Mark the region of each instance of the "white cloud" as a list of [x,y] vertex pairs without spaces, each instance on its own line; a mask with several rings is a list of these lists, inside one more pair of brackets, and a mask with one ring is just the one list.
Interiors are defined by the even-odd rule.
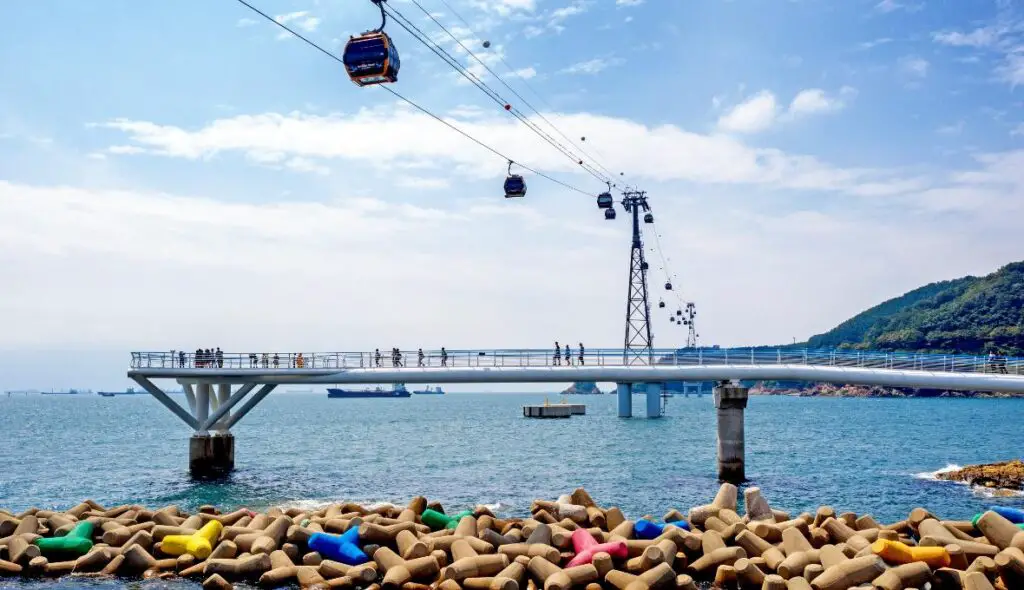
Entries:
[[236,23],[236,27],[242,28],[252,26],[257,24],[257,21],[251,18],[246,17],[239,19]]
[[399,178],[397,183],[400,187],[421,189],[434,190],[446,189],[450,187],[450,182],[444,178],[429,178],[409,176]]
[[906,56],[901,58],[898,64],[901,72],[913,78],[921,79],[927,77],[930,67],[930,63],[926,60],[917,56]]
[[999,80],[1009,83],[1013,87],[1024,84],[1024,47],[1020,52],[1007,54],[1004,63],[999,66],[996,70],[996,74]]
[[[311,115],[303,113],[242,115],[219,119],[195,129],[124,119],[113,120],[100,126],[125,132],[131,144],[153,155],[203,161],[227,154],[241,154],[255,164],[278,167],[297,157],[323,166],[332,161],[346,161],[390,171],[412,165],[424,170],[440,170],[469,179],[491,179],[504,175],[504,168],[487,152],[423,114],[388,104],[349,115]],[[836,168],[807,155],[796,155],[769,148],[754,149],[727,135],[703,135],[668,125],[648,127],[629,120],[583,114],[545,114],[566,129],[586,129],[590,137],[615,137],[616,142],[601,145],[602,155],[634,176],[657,181],[678,180],[722,184],[756,184],[797,189],[817,189],[852,192],[862,183],[889,185],[903,180],[892,171]],[[553,173],[579,174],[579,167],[516,121],[475,111],[460,119],[449,115],[448,120],[474,137],[487,138],[488,143],[503,153],[530,155],[523,163]],[[770,123],[777,106],[771,93],[763,93],[768,109],[757,102],[723,116],[723,128],[739,131],[759,129]],[[361,137],[359,142],[338,141],[338,137]],[[546,124],[538,118],[535,122],[542,127]]]
[[622,7],[630,7],[637,6],[644,3],[645,0],[616,0],[616,5]]
[[603,58],[597,58],[573,64],[561,70],[562,73],[573,74],[596,74],[608,68],[621,64],[622,60],[618,58],[605,59]]
[[[294,12],[278,15],[274,17],[277,22],[283,24],[292,25],[302,31],[309,32],[315,31],[321,22],[320,18],[311,15],[309,11],[296,11]],[[283,37],[278,38],[286,38],[291,36],[285,32]]]
[[938,43],[952,46],[981,47],[987,47],[992,45],[998,41],[1000,34],[997,29],[990,27],[980,27],[968,33],[963,33],[954,31],[948,32],[939,32],[933,33],[933,40]]
[[952,136],[960,135],[963,131],[966,123],[962,120],[953,124],[942,126],[935,130],[937,134]]
[[114,145],[107,148],[107,153],[118,155],[129,155],[145,153],[147,150],[139,146],[131,145]]
[[[552,334],[572,334],[594,348],[621,339],[623,278],[608,261],[622,258],[628,235],[623,226],[562,208],[571,198],[506,203],[499,195],[426,206],[394,199],[323,195],[319,202],[290,198],[258,203],[137,190],[113,190],[0,182],[0,305],[5,319],[0,348],[28,350],[66,346],[118,349],[115,365],[127,350],[185,348],[208,342],[230,350],[371,350],[382,343],[404,347],[546,347]],[[742,189],[694,199],[692,186],[653,194],[659,219],[667,225],[686,221],[687,231],[665,232],[660,241],[668,252],[686,252],[678,268],[680,289],[700,307],[702,333],[709,344],[741,345],[779,342],[819,332],[882,300],[931,281],[991,271],[1024,248],[1024,237],[1017,226],[1024,207],[1024,151],[985,155],[938,187],[906,186],[883,213],[859,210],[852,199],[838,199],[825,210],[787,207],[782,195]],[[678,164],[705,160],[668,142],[658,145]],[[682,344],[661,324],[655,328],[656,343],[665,347]],[[4,367],[5,385],[39,376]],[[559,280],[551,281],[551,252],[558,252]],[[406,194],[424,204],[423,186]],[[76,288],[52,289],[53,276]],[[260,191],[240,186],[239,192],[256,198]],[[578,209],[597,213],[589,198]],[[634,150],[633,136],[625,135],[625,150]],[[836,264],[847,259],[856,251],[856,264]],[[588,285],[587,297],[579,297],[580,284]]]
[[768,91],[762,91],[734,107],[719,118],[718,125],[722,130],[743,133],[754,133],[768,129],[774,122],[777,114],[778,106],[774,94]]
[[533,12],[536,8],[536,0],[472,0],[472,4],[476,7],[486,12],[492,12],[502,16],[507,16],[515,12]]
[[924,3],[910,3],[900,2],[896,0],[882,0],[877,4],[875,6],[875,11],[888,14],[899,10],[903,10],[909,13],[917,12],[924,7]]
[[533,25],[529,25],[523,29],[524,36],[528,39],[534,38],[543,34],[544,33],[544,29]]
[[823,89],[807,89],[798,93],[791,103],[789,109],[789,113],[793,115],[814,114],[836,112],[844,108],[845,104],[840,98],[833,96],[829,96]]
[[550,20],[549,23],[557,23],[570,17],[585,13],[589,7],[589,3],[583,0],[575,0],[572,4],[553,10],[549,16]]
[[869,41],[863,42],[858,45],[858,48],[862,50],[868,50],[878,46],[884,45],[892,42],[891,38],[886,37],[884,38],[880,38]]
[[1011,136],[1024,136],[1024,123],[1019,123],[1011,132]]
[[526,67],[513,71],[508,74],[509,77],[519,78],[521,79],[528,80],[533,78],[537,76],[537,71],[532,67]]

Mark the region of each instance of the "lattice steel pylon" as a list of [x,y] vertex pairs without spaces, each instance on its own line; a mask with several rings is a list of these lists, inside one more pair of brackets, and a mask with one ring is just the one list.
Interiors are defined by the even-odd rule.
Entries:
[[644,191],[627,190],[623,194],[622,204],[627,213],[632,213],[632,236],[628,294],[627,299],[624,351],[624,365],[653,365],[653,337],[651,329],[647,279],[648,264],[645,259],[639,216],[642,211],[646,213],[650,210]]
[[688,333],[686,343],[686,348],[691,349],[696,348],[697,346],[699,335],[696,331],[695,322],[696,311],[694,302],[687,302],[683,318],[683,323],[688,326]]

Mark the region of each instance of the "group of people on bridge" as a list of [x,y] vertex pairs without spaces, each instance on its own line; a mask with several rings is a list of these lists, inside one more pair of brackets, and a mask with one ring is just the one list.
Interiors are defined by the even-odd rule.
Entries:
[[1007,372],[1007,359],[1005,355],[995,353],[994,351],[989,353],[988,358],[988,367],[991,372],[1006,374]]
[[[403,356],[400,348],[392,348],[391,353],[391,366],[396,368],[406,366],[403,361]],[[417,367],[426,367],[425,362],[426,356],[422,348],[419,348],[417,354]],[[440,351],[440,356],[441,366],[445,367],[448,366],[448,352],[443,346]],[[382,367],[382,355],[379,349],[375,349],[374,356],[374,363],[377,368]]]
[[[192,360],[194,368],[223,368],[224,359],[222,350],[218,347],[214,349],[196,349]],[[186,354],[183,350],[178,352],[178,360],[179,368],[185,368],[186,364]]]
[[[553,357],[553,363],[556,367],[561,365],[561,360],[563,355],[563,351],[558,341],[555,341]],[[572,351],[569,344],[565,344],[564,351],[565,364],[570,367],[573,363]],[[582,367],[585,363],[585,348],[581,341],[578,348],[578,364]]]

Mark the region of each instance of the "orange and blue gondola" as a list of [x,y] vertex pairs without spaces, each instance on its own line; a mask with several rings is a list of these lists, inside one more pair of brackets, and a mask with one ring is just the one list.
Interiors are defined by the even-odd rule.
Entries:
[[343,62],[350,79],[359,86],[367,86],[377,84],[396,82],[400,67],[400,58],[394,43],[388,35],[381,31],[372,31],[351,38],[346,45],[343,56]]

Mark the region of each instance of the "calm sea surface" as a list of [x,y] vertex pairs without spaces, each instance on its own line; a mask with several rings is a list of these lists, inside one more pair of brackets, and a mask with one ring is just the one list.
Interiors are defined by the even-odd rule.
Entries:
[[[324,503],[337,500],[406,502],[415,494],[441,500],[450,511],[485,503],[504,515],[528,514],[532,498],[552,498],[583,485],[601,505],[618,505],[632,518],[705,503],[715,494],[715,411],[710,396],[670,399],[665,419],[617,419],[615,396],[575,396],[573,401],[587,404],[587,415],[554,421],[522,419],[521,405],[543,402],[544,395],[454,394],[381,400],[329,400],[325,394],[274,393],[236,426],[236,472],[223,484],[192,482],[187,474],[189,429],[149,395],[103,398],[97,395],[0,397],[0,506],[16,512],[31,506],[68,507],[87,497],[105,504],[138,503],[154,507],[174,503],[190,509],[209,503],[225,508]],[[753,396],[746,412],[747,474],[774,506],[797,512],[826,504],[894,522],[920,504],[951,520],[967,518],[994,502],[1024,507],[1024,497],[991,499],[964,486],[931,480],[923,475],[951,465],[1009,459],[1024,456],[1024,400],[894,399],[826,399]],[[634,396],[634,413],[643,414],[643,397]]]

